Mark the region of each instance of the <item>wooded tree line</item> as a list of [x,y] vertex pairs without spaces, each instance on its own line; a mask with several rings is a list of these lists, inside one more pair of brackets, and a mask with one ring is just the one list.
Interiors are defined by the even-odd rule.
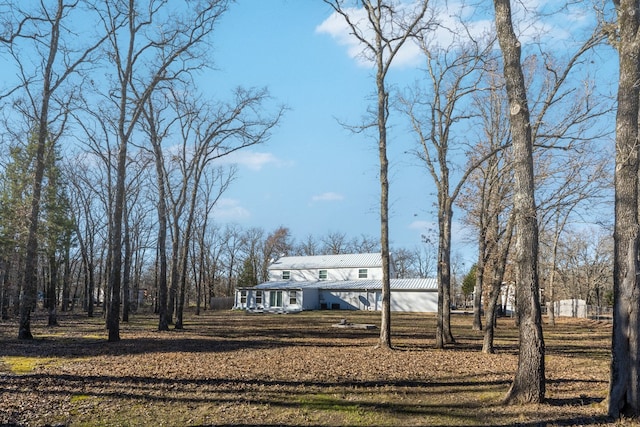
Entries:
[[[267,141],[286,110],[263,88],[240,88],[218,99],[196,90],[196,75],[213,63],[210,53],[218,20],[232,4],[225,0],[179,2],[116,0],[73,2],[58,0],[35,4],[7,1],[0,3],[2,59],[19,78],[15,85],[3,88],[2,148],[3,152],[0,216],[0,265],[3,317],[15,303],[20,319],[19,338],[31,339],[31,314],[41,300],[49,312],[49,324],[55,324],[56,309],[68,310],[78,303],[91,316],[98,298],[102,302],[110,341],[119,341],[119,321],[127,321],[140,289],[154,289],[159,330],[182,327],[185,306],[190,302],[203,309],[211,295],[230,293],[234,285],[264,280],[268,261],[283,254],[301,254],[380,251],[383,256],[383,307],[380,345],[391,349],[389,287],[392,258],[403,275],[427,275],[434,267],[439,281],[437,348],[456,343],[449,324],[452,287],[452,226],[454,207],[477,232],[478,250],[475,280],[474,327],[485,331],[485,351],[492,353],[496,303],[503,282],[511,275],[515,284],[521,345],[518,369],[506,401],[527,402],[544,400],[544,345],[541,314],[541,287],[547,302],[555,301],[561,285],[582,273],[577,283],[592,280],[596,300],[602,299],[608,276],[607,262],[613,262],[614,332],[610,413],[640,412],[640,338],[637,314],[638,228],[638,81],[640,77],[638,27],[640,1],[589,4],[592,25],[577,32],[561,47],[545,43],[543,35],[518,31],[526,18],[543,24],[553,13],[535,15],[507,0],[494,0],[493,31],[477,31],[465,7],[439,14],[442,4],[426,0],[415,2],[325,0],[363,47],[362,55],[375,69],[372,90],[376,96],[369,120],[349,127],[355,132],[370,133],[380,152],[380,237],[349,240],[338,232],[294,242],[286,227],[270,232],[211,223],[211,211],[232,182],[237,170],[218,161],[226,155]],[[392,252],[388,224],[389,187],[387,141],[391,120],[407,123],[415,144],[407,148],[435,182],[438,225],[435,268],[424,248]],[[593,215],[614,229],[613,259],[598,260],[592,271],[587,267],[604,249],[567,243],[581,232],[578,224]],[[420,79],[410,87],[395,90],[392,67],[399,51],[411,43],[421,48]],[[614,48],[620,57],[619,97],[614,105],[593,72],[603,50]],[[610,203],[614,129],[615,133],[615,224],[609,223],[599,204]],[[549,7],[586,14],[587,5],[570,2]],[[568,247],[576,250],[571,268],[564,264],[571,256]],[[610,124],[617,110],[615,130]]]

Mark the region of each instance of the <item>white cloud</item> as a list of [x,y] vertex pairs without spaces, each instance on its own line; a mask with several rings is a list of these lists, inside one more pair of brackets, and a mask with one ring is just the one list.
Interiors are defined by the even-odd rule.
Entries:
[[[356,38],[342,16],[334,12],[324,21],[316,27],[316,33],[330,35],[340,46],[346,46],[348,55],[357,61],[358,65],[365,67],[369,67],[373,65],[373,61],[365,57],[363,44]],[[393,62],[393,66],[400,67],[417,64],[420,56],[420,48],[414,43],[406,43],[398,53]],[[370,40],[374,40],[374,34],[372,29],[368,25],[368,19],[364,8],[346,8],[345,11],[354,25],[362,30],[364,37]]]
[[286,165],[287,163],[278,158],[274,154],[267,152],[259,152],[247,150],[240,150],[220,159],[225,163],[235,164],[239,166],[242,166],[254,171],[259,171],[268,166],[276,166],[280,167]]
[[247,209],[242,206],[240,201],[236,199],[221,198],[218,201],[213,211],[213,216],[216,220],[225,221],[233,221],[245,219],[251,217],[251,213]]
[[434,226],[437,230],[437,225],[435,222],[429,221],[420,220],[416,220],[416,221],[411,222],[408,227],[409,229],[423,231],[423,232],[434,228]]
[[312,201],[315,202],[324,202],[339,201],[344,200],[344,196],[338,193],[332,192],[326,192],[321,194],[312,196]]
[[[577,28],[589,28],[594,18],[580,3],[563,9],[553,1],[545,0],[532,0],[524,7],[518,2],[514,3],[514,16],[519,38],[524,44],[536,41],[545,41],[556,45],[558,40],[569,40]],[[492,11],[485,7],[479,8],[460,1],[454,1],[434,12],[434,21],[438,23],[438,27],[428,35],[429,44],[445,48],[457,43],[454,39],[457,35],[469,33],[476,40],[493,31],[494,25]],[[363,45],[351,32],[343,17],[334,12],[316,28],[316,33],[329,35],[341,46],[346,46],[348,55],[356,61],[361,67],[372,67],[374,62],[363,56]],[[420,65],[422,53],[416,42],[408,41],[394,59],[393,66],[399,68]],[[349,8],[344,10],[356,26],[362,29],[364,36],[373,41],[373,32],[369,27],[365,10],[361,8]],[[465,30],[460,21],[460,16],[464,20]],[[410,8],[414,6],[404,2],[405,7]]]

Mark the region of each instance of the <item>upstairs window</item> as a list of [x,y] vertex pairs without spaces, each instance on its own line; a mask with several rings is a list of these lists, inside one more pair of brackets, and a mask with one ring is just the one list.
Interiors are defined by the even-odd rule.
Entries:
[[282,271],[282,279],[285,280],[289,280],[290,278],[290,271]]
[[368,269],[359,269],[358,272],[358,278],[360,279],[364,279],[368,278]]
[[318,279],[321,280],[326,280],[328,276],[327,270],[319,270],[318,275]]

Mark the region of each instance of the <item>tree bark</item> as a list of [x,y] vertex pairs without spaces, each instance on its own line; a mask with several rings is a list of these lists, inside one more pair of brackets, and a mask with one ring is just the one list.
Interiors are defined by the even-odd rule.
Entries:
[[387,145],[387,132],[386,125],[387,121],[388,95],[385,86],[385,69],[383,65],[381,38],[380,32],[376,30],[376,38],[379,49],[377,75],[376,79],[377,87],[377,111],[379,162],[379,177],[381,194],[380,203],[380,225],[382,270],[382,313],[379,346],[383,348],[391,348],[391,316],[390,261],[389,234],[388,209],[389,191]]
[[45,293],[46,297],[46,308],[48,308],[48,326],[58,326],[57,315],[57,287],[59,271],[58,263],[55,254],[49,256],[49,278],[47,288]]
[[501,294],[502,287],[513,233],[514,221],[515,217],[512,212],[509,216],[501,245],[497,248],[493,263],[493,271],[492,280],[490,286],[487,308],[485,315],[485,324],[482,353],[490,354],[494,353],[494,338],[497,315],[498,300]]
[[444,188],[440,189],[439,226],[439,238],[438,261],[437,271],[439,283],[438,290],[438,305],[436,339],[436,348],[442,349],[447,344],[455,343],[451,330],[450,322],[451,312],[451,220],[451,201],[449,197],[448,178],[448,171],[445,165],[440,164],[443,171],[443,177],[441,181]]
[[533,149],[529,110],[527,101],[525,80],[522,72],[520,43],[513,30],[510,0],[494,0],[497,35],[503,57],[504,74],[508,96],[512,139],[515,182],[514,187],[514,209],[516,217],[516,282],[518,303],[517,308],[520,347],[518,365],[514,380],[505,398],[505,402],[538,403],[544,401],[545,389],[544,341],[542,333],[537,261],[538,253],[538,228],[534,192]]
[[55,16],[52,22],[48,55],[43,73],[42,96],[38,120],[37,139],[37,144],[31,203],[31,209],[29,217],[29,225],[26,249],[24,282],[20,307],[20,315],[18,339],[32,339],[31,324],[31,312],[36,309],[37,288],[38,232],[42,188],[45,166],[45,153],[47,140],[49,132],[48,124],[49,120],[49,103],[53,92],[52,87],[53,69],[59,45],[60,24],[63,14],[64,6],[61,0],[59,0]]
[[485,256],[486,246],[484,236],[483,238],[484,232],[481,231],[481,236],[479,240],[479,252],[476,267],[476,278],[473,305],[473,319],[472,330],[481,331],[483,330],[482,319],[482,302],[485,268]]
[[616,123],[615,212],[614,249],[614,290],[612,352],[609,389],[608,412],[610,416],[617,418],[623,414],[636,417],[640,416],[640,338],[639,334],[640,322],[639,315],[640,297],[638,287],[638,189],[638,132],[639,92],[637,83],[640,79],[640,15],[640,2],[636,0],[621,0],[617,8],[619,38],[618,43],[619,67],[618,106]]
[[126,219],[124,225],[124,234],[123,238],[124,250],[123,273],[122,294],[123,298],[122,309],[122,322],[129,322],[130,306],[131,271],[132,256],[132,252],[130,236],[129,213],[125,204],[125,211],[124,215]]

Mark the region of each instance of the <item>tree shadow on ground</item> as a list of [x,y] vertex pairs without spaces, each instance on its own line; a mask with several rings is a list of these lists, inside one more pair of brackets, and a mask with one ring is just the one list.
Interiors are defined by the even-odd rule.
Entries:
[[[104,399],[115,399],[124,405],[140,401],[174,405],[236,405],[241,403],[253,405],[311,411],[343,413],[356,412],[381,416],[406,417],[429,419],[446,419],[469,423],[464,425],[487,425],[488,416],[494,417],[490,424],[495,426],[598,425],[611,421],[606,416],[584,417],[574,417],[566,416],[532,422],[503,423],[509,417],[496,414],[496,408],[502,404],[450,398],[432,401],[422,400],[427,392],[439,397],[458,389],[507,387],[508,381],[417,381],[405,380],[363,381],[355,380],[333,381],[316,381],[253,379],[189,378],[159,378],[146,376],[73,375],[67,374],[28,374],[16,376],[5,376],[0,383],[0,395],[20,394],[25,390],[36,390],[50,397],[65,399],[74,394]],[[601,402],[600,398],[583,396],[578,399],[550,399],[545,403],[554,406],[584,406]],[[372,398],[372,390],[381,390],[392,395],[401,391],[405,398],[402,402]],[[536,407],[532,406],[521,411],[528,419],[535,419]],[[429,425],[451,425],[447,423],[429,423]]]

